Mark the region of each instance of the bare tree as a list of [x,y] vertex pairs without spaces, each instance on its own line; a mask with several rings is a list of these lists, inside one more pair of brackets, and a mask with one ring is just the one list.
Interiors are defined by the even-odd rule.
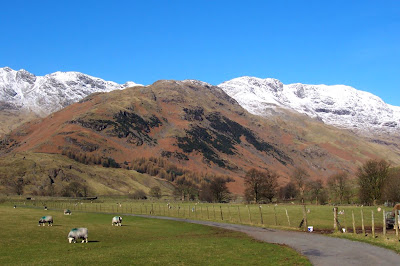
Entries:
[[298,191],[294,183],[293,182],[289,182],[289,183],[279,189],[279,197],[283,200],[295,199],[297,197],[298,193]]
[[390,169],[390,172],[383,189],[383,198],[384,200],[393,204],[397,202],[400,202],[400,169]]
[[350,194],[350,189],[348,181],[348,177],[347,173],[343,172],[336,174],[329,177],[327,182],[329,190],[331,194],[335,199],[339,200],[339,203],[342,204],[344,199],[348,198],[349,192]]
[[149,192],[150,196],[154,197],[155,198],[160,199],[162,195],[161,188],[158,186],[155,186],[151,187],[151,188]]
[[208,202],[212,202],[213,200],[213,196],[210,188],[210,184],[208,182],[204,182],[200,185],[199,194],[199,200]]
[[213,199],[213,201],[218,202],[229,202],[230,198],[230,193],[228,188],[226,184],[227,184],[227,180],[221,177],[216,177],[210,181],[210,189]]
[[23,178],[21,177],[15,179],[10,181],[9,184],[9,185],[14,192],[18,195],[22,195],[24,190],[25,183]]
[[249,170],[246,175],[244,179],[246,188],[245,189],[245,197],[247,201],[252,201],[259,202],[265,200],[271,201],[275,197],[278,184],[277,182],[278,176],[275,172],[267,169],[266,171],[259,171],[253,168],[254,169]]
[[383,160],[369,160],[362,165],[358,170],[357,175],[359,183],[360,189],[360,198],[361,202],[376,205],[377,201],[382,198],[382,193],[385,182],[388,178],[390,165],[387,161]]
[[315,203],[318,204],[324,204],[326,201],[326,193],[324,188],[323,183],[321,179],[317,179],[316,181],[310,181],[308,185],[309,191],[310,199],[312,202],[315,198]]
[[291,179],[291,181],[295,184],[297,189],[298,189],[300,198],[301,198],[302,203],[304,203],[304,195],[306,190],[306,186],[310,177],[310,176],[306,170],[302,168],[298,167],[299,168],[296,168],[292,174]]
[[184,199],[191,200],[195,199],[198,195],[198,188],[196,184],[189,180],[187,180],[183,177],[176,180],[176,185],[173,193],[176,198],[181,198],[182,201],[186,200]]

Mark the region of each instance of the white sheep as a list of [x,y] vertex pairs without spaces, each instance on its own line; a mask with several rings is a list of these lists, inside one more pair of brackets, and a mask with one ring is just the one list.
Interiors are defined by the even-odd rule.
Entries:
[[69,243],[76,243],[76,240],[79,239],[83,239],[82,242],[83,244],[86,240],[86,243],[88,243],[88,229],[86,228],[74,228],[69,232],[68,237]]
[[118,226],[122,226],[122,217],[118,216],[116,216],[112,218],[112,226],[114,225]]
[[40,218],[38,226],[39,225],[40,227],[41,223],[44,227],[45,223],[48,223],[48,226],[52,226],[53,224],[53,217],[51,216],[44,216]]

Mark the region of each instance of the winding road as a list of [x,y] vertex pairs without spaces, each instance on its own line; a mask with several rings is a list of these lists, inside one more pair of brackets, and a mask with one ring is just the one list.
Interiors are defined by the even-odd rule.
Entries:
[[349,265],[400,265],[400,256],[393,251],[365,243],[310,233],[286,231],[241,225],[206,221],[200,221],[169,217],[141,215],[131,215],[134,216],[148,218],[152,218],[185,222],[210,226],[236,231],[242,232],[258,240],[270,243],[283,244],[288,246],[294,249],[308,258],[313,265],[338,265],[342,266]]

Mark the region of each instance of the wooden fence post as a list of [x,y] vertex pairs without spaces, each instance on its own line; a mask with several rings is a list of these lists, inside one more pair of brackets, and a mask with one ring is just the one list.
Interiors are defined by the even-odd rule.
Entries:
[[375,229],[374,216],[374,212],[375,211],[371,210],[371,214],[372,224],[372,237],[375,238]]
[[232,221],[231,212],[230,211],[230,207],[228,204],[228,208],[229,220]]
[[214,220],[216,220],[216,218],[215,207],[213,203],[213,210],[214,216]]
[[346,213],[344,209],[343,211],[344,225],[344,233],[347,233],[347,224]]
[[264,224],[263,220],[262,211],[262,207],[263,206],[259,205],[260,219],[262,226]]
[[223,217],[222,208],[220,204],[220,210],[221,220],[223,220]]
[[352,209],[352,220],[353,230],[353,234],[356,234],[355,220],[354,216],[354,212]]
[[240,208],[238,205],[238,212],[239,222],[242,223],[241,218],[240,212]]
[[285,210],[288,222],[289,228],[291,226],[290,221],[290,220],[287,209],[285,207]]
[[304,224],[303,222],[304,228],[304,230],[307,231],[308,229],[307,216],[306,207],[304,203],[303,206],[303,218]]
[[385,238],[386,234],[386,219],[385,210],[382,210],[383,214],[383,235]]
[[394,224],[396,231],[396,237],[399,238],[399,229],[398,220],[399,222],[398,217],[398,212],[396,209],[395,214],[395,226]]
[[251,214],[250,213],[249,207],[250,206],[246,205],[247,206],[249,218],[250,224],[252,224]]
[[206,206],[207,210],[207,219],[209,220],[210,219],[209,216],[209,211],[208,206]]
[[364,218],[363,211],[361,208],[361,214],[362,228],[362,232],[365,237],[366,233],[364,223]]
[[338,207],[334,207],[333,210],[334,217],[334,221],[333,228],[334,226],[334,231],[337,231],[338,229],[337,220],[338,222],[337,218],[337,215]]
[[275,222],[275,226],[279,225],[278,224],[277,221],[277,217],[275,205],[274,204],[273,210],[274,208],[274,214]]
[[201,219],[203,219],[203,217],[202,206],[199,206],[202,208],[200,209],[201,215]]

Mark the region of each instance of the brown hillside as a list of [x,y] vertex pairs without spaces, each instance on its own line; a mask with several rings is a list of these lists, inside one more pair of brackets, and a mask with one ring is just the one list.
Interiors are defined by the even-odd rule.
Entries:
[[201,173],[227,174],[238,182],[230,183],[230,189],[236,193],[243,193],[243,183],[241,178],[249,168],[272,168],[280,174],[282,183],[286,183],[294,167],[301,166],[307,169],[314,178],[325,178],[339,170],[353,173],[360,164],[367,159],[379,157],[387,159],[397,166],[400,161],[399,155],[379,143],[374,144],[363,140],[350,132],[329,126],[301,115],[283,112],[278,116],[263,118],[249,114],[232,99],[217,87],[194,81],[159,81],[149,86],[128,88],[124,90],[91,95],[83,100],[45,118],[26,123],[12,132],[2,143],[2,152],[33,152],[67,154],[71,153],[88,158],[112,158],[121,165],[130,166],[135,158],[148,157],[162,157],[181,168]]

